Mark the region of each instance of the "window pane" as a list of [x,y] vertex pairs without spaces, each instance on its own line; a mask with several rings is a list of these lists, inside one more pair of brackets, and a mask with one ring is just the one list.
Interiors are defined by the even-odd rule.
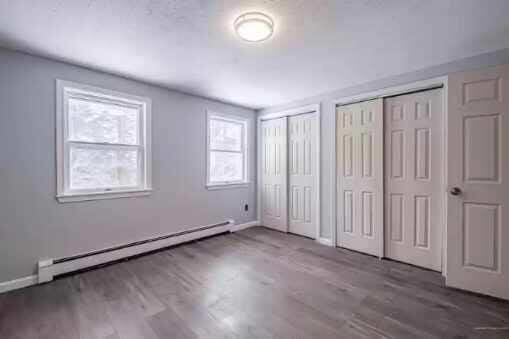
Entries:
[[234,151],[241,151],[242,147],[242,125],[238,123],[227,122],[227,121],[211,119],[210,122],[210,148],[213,149],[225,150]]
[[103,103],[74,98],[70,98],[68,102],[69,108],[69,135],[71,140],[93,142],[101,142],[131,144],[137,144],[138,140],[138,119],[139,109],[127,107],[113,104]]
[[243,155],[239,153],[220,152],[216,152],[212,151],[210,155],[210,182],[219,182],[242,181],[244,176],[243,163]]
[[70,167],[70,183],[71,189],[84,189],[126,187],[133,187],[138,185],[138,150],[114,149],[99,149],[71,146]]

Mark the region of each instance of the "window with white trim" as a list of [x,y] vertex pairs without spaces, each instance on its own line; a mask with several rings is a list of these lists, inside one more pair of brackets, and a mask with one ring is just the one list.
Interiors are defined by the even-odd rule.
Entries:
[[248,184],[248,177],[247,166],[248,162],[247,127],[247,120],[238,117],[234,117],[208,112],[207,119],[208,136],[207,141],[207,185],[209,188],[242,186]]
[[150,112],[151,104],[149,99],[79,84],[57,80],[57,165],[58,199],[62,202],[135,196],[148,194],[151,190],[150,151]]

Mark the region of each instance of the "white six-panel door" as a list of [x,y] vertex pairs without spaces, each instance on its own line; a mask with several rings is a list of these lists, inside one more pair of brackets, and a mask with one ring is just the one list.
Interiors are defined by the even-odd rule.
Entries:
[[318,198],[317,193],[317,149],[316,140],[317,128],[316,113],[309,113],[289,117],[288,123],[289,135],[289,204],[289,232],[312,238],[316,238],[316,202]]
[[450,184],[447,205],[448,212],[446,281],[447,285],[509,299],[509,100],[509,64],[483,70],[453,74],[449,78],[448,157],[448,179]]
[[442,98],[442,88],[388,98],[384,100],[385,132],[384,156],[385,168],[385,257],[440,271],[442,259],[443,206],[444,189],[443,184],[442,152],[444,148],[442,140],[443,103]]
[[262,148],[261,152],[262,166],[262,170],[260,179],[262,188],[262,208],[261,219],[262,225],[282,231],[286,233],[288,228],[287,189],[287,117],[263,121],[261,121],[261,144]]
[[382,257],[383,239],[383,103],[381,99],[368,101],[337,107],[337,241],[338,246]]

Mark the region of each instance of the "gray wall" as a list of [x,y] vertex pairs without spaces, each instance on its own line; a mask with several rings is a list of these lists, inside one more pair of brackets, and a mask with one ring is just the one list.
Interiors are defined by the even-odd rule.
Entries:
[[[460,71],[500,64],[509,63],[509,48],[495,52],[476,56],[406,74],[379,80],[361,85],[347,88],[290,103],[286,105],[259,110],[257,114],[262,115],[281,111],[306,105],[319,103],[321,106],[321,237],[331,239],[331,229],[335,226],[334,215],[334,208],[331,204],[331,198],[335,193],[333,164],[335,151],[335,145],[330,143],[335,126],[335,106],[333,102],[338,99],[394,86],[413,82],[445,75]],[[338,73],[338,78],[342,75]]]
[[[232,218],[239,223],[254,221],[256,216],[255,195],[256,168],[255,111],[175,92],[119,77],[29,55],[0,49],[0,282],[6,281],[34,274],[38,259],[60,257],[208,224],[219,222]],[[146,96],[152,98],[153,195],[145,197],[60,204],[56,202],[55,127],[55,82],[57,78],[92,85],[136,95]],[[206,171],[206,109],[250,118],[250,173],[251,185],[247,188],[209,191],[205,189]],[[243,212],[244,203],[250,204],[249,212]]]

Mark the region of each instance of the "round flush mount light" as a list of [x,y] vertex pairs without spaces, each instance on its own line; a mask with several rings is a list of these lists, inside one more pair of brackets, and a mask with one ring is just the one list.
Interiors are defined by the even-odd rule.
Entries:
[[274,29],[274,23],[272,19],[268,16],[262,13],[258,12],[250,12],[241,15],[235,20],[234,25],[235,30],[240,38],[249,42],[260,42],[266,40],[272,36]]

